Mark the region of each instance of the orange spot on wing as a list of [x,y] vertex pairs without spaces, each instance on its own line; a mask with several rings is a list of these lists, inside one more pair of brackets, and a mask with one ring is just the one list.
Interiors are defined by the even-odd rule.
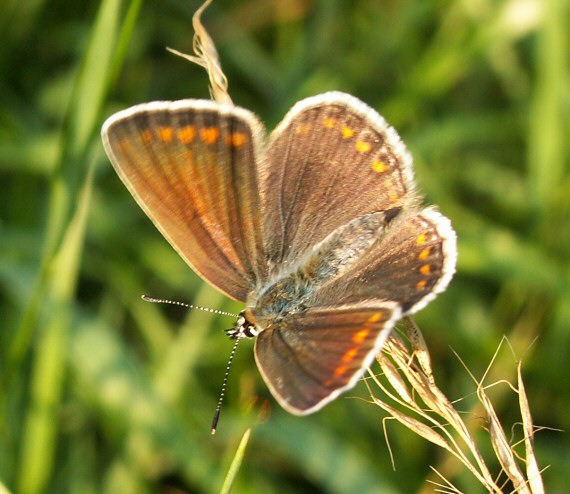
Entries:
[[417,288],[420,289],[424,289],[426,287],[427,283],[427,281],[425,280],[420,280],[416,285]]
[[348,363],[352,361],[358,354],[358,349],[356,348],[351,348],[343,355],[342,360],[343,362]]
[[335,119],[330,117],[326,117],[323,121],[323,125],[328,128],[334,128],[337,124],[338,121]]
[[366,328],[360,330],[353,335],[352,340],[355,344],[361,345],[366,339],[370,333],[370,329]]
[[431,250],[429,247],[421,251],[418,257],[419,259],[424,260],[428,258],[430,254]]
[[341,130],[342,134],[344,138],[350,138],[354,136],[355,132],[356,131],[352,128],[347,126],[343,126]]
[[424,233],[423,233],[419,235],[416,240],[416,244],[419,246],[423,245],[426,241],[427,239],[427,235]]
[[384,319],[384,314],[385,313],[379,312],[374,314],[367,320],[367,324],[375,323],[380,321]]
[[372,149],[372,144],[368,142],[364,141],[357,141],[355,147],[356,145],[356,150],[360,153],[367,153],[371,151]]
[[189,125],[181,128],[177,131],[177,135],[179,140],[183,143],[186,144],[190,144],[195,139],[196,133],[196,127],[194,126]]
[[429,264],[425,264],[420,268],[420,272],[424,275],[429,275],[431,272],[431,265]]
[[[334,372],[335,377],[339,377],[343,376],[348,370],[350,368],[346,365],[343,365],[338,367],[337,367]],[[332,381],[328,381],[326,382],[332,384]]]
[[379,173],[383,173],[389,169],[388,165],[386,165],[386,163],[381,160],[377,159],[375,159],[372,164],[372,166],[373,170]]
[[221,132],[219,127],[207,127],[200,130],[200,136],[203,142],[209,145],[215,144],[218,140]]
[[247,142],[248,138],[247,134],[243,133],[237,132],[236,133],[232,133],[228,138],[228,143],[232,146],[237,148],[241,147]]
[[158,136],[163,142],[168,143],[172,141],[174,137],[174,129],[171,127],[161,127],[157,130]]

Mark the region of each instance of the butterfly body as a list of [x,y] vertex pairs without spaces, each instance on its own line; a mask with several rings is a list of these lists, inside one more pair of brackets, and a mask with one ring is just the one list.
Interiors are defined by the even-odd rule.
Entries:
[[285,317],[296,312],[302,307],[312,304],[310,299],[317,296],[320,289],[335,281],[379,238],[381,230],[386,223],[385,213],[381,212],[360,217],[338,228],[319,244],[311,249],[301,257],[299,261],[290,265],[287,270],[280,270],[273,280],[269,280],[267,284],[252,292],[250,305],[257,319],[267,317]]
[[356,383],[381,348],[398,318],[421,309],[448,285],[456,265],[456,239],[449,220],[432,208],[422,209],[414,187],[411,158],[395,131],[373,110],[352,96],[335,91],[303,100],[294,107],[268,139],[262,125],[253,114],[241,108],[199,100],[148,103],[121,112],[109,119],[103,127],[103,140],[114,167],[140,205],[171,244],[198,274],[229,296],[246,304],[230,336],[256,336],[255,358],[263,378],[280,404],[291,413],[302,415],[316,411]]

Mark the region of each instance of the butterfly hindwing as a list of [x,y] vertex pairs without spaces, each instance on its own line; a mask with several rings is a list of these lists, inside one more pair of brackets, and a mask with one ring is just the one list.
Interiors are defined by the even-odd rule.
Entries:
[[334,399],[342,392],[353,387],[382,347],[395,323],[401,317],[399,305],[390,302],[371,304],[360,304],[330,307],[312,307],[301,313],[292,316],[263,331],[258,335],[255,347],[256,362],[265,381],[274,396],[287,411],[299,415],[305,415],[315,412]]
[[340,303],[355,303],[365,300],[392,300],[401,306],[403,315],[414,313],[422,308],[446,288],[455,271],[456,261],[456,236],[448,219],[432,208],[427,208],[421,211],[404,213],[398,217],[382,232],[375,244],[358,259],[343,275],[322,288],[314,300],[316,304],[333,299]]

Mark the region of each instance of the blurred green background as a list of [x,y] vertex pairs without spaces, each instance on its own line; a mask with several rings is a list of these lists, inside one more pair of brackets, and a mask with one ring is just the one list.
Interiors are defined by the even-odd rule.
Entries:
[[[240,439],[248,427],[254,428],[234,493],[390,493],[433,492],[431,464],[442,471],[466,493],[483,492],[474,480],[437,448],[393,422],[386,424],[397,469],[392,471],[380,410],[371,403],[364,383],[317,414],[303,419],[290,416],[272,400],[254,365],[251,340],[243,343],[236,358],[217,436],[210,436],[210,425],[231,345],[222,330],[234,325],[230,318],[142,302],[143,293],[237,312],[241,308],[203,284],[166,243],[121,184],[103,152],[99,132],[104,119],[117,110],[154,99],[208,98],[207,77],[203,69],[165,51],[166,45],[190,53],[193,33],[191,16],[200,3],[193,0],[138,1],[3,0],[0,22],[0,287],[0,482],[13,493],[218,493]],[[516,360],[520,358],[535,424],[549,428],[536,435],[536,451],[549,493],[568,492],[570,409],[570,321],[569,2],[565,0],[359,0],[217,0],[204,15],[204,23],[216,42],[235,103],[254,110],[272,129],[292,104],[303,97],[333,89],[350,92],[378,110],[397,129],[413,153],[419,189],[451,219],[459,235],[459,270],[448,291],[416,316],[432,353],[438,382],[451,399],[465,398],[457,407],[469,413],[475,404],[475,385],[453,350],[479,380],[505,335],[514,349],[504,346],[485,383],[515,379]],[[517,397],[505,384],[496,386],[493,399],[506,430],[519,420]],[[486,451],[483,416],[473,413],[465,421],[482,431],[482,449]],[[513,437],[520,437],[520,426],[514,426]]]

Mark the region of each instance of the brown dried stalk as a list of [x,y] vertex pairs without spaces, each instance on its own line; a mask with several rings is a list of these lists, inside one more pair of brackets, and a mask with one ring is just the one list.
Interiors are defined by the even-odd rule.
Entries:
[[201,21],[201,16],[207,7],[211,4],[212,0],[206,0],[198,10],[193,14],[193,25],[195,33],[193,40],[193,48],[195,55],[188,55],[171,48],[167,48],[170,52],[205,68],[208,74],[210,81],[210,91],[212,99],[219,103],[228,104],[233,104],[228,92],[228,81],[222,69],[218,54],[214,43]]
[[[520,362],[518,366],[518,387],[509,386],[518,394],[524,435],[525,458],[520,458],[515,451],[516,444],[510,444],[482,382],[475,381],[477,385],[476,395],[485,410],[491,444],[502,469],[496,476],[490,472],[480,451],[464,420],[452,403],[437,386],[433,374],[429,352],[419,329],[411,318],[407,318],[406,323],[409,343],[396,333],[391,336],[384,349],[377,358],[383,372],[381,376],[371,375],[372,379],[383,392],[383,399],[378,398],[371,392],[374,402],[391,416],[420,436],[446,450],[462,463],[490,493],[499,494],[514,492],[525,494],[544,494],[544,488],[533,445],[534,427],[523,382]],[[438,486],[443,492],[460,492],[451,482],[436,471],[444,482]],[[498,479],[505,477],[503,481],[499,484]]]

